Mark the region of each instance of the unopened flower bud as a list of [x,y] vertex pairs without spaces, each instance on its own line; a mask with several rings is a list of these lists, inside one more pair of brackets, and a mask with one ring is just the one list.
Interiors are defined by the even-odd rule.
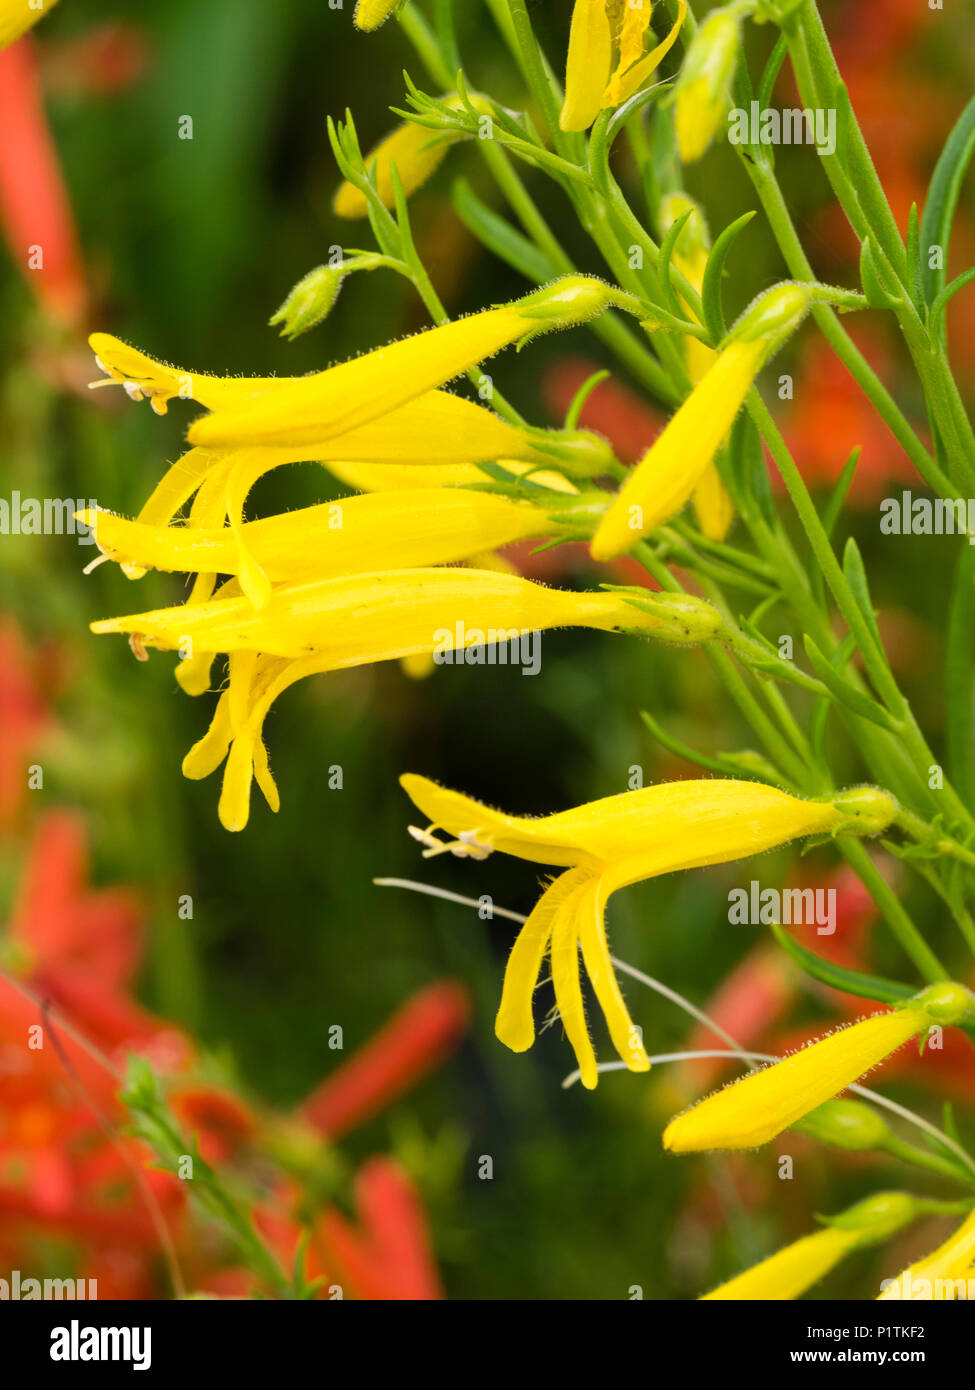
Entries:
[[303,277],[293,288],[286,299],[268,322],[272,325],[282,324],[281,335],[293,339],[314,327],[327,316],[336,301],[345,273],[341,267],[324,265],[316,268]]
[[861,1244],[870,1244],[887,1239],[919,1214],[918,1200],[907,1193],[892,1191],[874,1194],[838,1215],[828,1218],[828,1224],[839,1229],[859,1231],[862,1235]]

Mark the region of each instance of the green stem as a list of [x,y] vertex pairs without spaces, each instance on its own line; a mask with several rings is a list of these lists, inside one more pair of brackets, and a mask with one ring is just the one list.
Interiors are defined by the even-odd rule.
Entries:
[[921,976],[931,983],[938,983],[952,978],[950,973],[927,944],[920,931],[902,905],[900,899],[877,869],[862,843],[850,837],[839,837],[835,843],[867,888],[905,953],[912,961]]

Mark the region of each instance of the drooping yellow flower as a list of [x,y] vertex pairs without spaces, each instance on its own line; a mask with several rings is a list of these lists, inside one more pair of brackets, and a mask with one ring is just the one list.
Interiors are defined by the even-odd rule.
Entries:
[[[873,1015],[832,1033],[780,1061],[740,1079],[702,1101],[672,1121],[663,1134],[664,1147],[679,1153],[716,1149],[746,1149],[762,1145],[840,1092],[914,1037],[926,1032],[931,1025],[956,1023],[967,1011],[972,999],[962,985],[947,983],[930,987],[900,1007]],[[894,813],[892,802],[887,813],[883,807],[884,793],[875,792],[876,805],[872,809],[881,830]]]
[[7,47],[26,32],[55,7],[59,0],[0,0],[0,49]]
[[612,298],[608,286],[593,277],[567,276],[520,300],[429,329],[263,395],[219,409],[197,421],[189,430],[189,442],[206,447],[310,446],[361,427],[454,378],[509,345],[548,330],[581,323],[604,310]]
[[727,109],[741,45],[741,24],[733,6],[712,11],[701,24],[688,49],[676,84],[675,127],[680,157],[684,163],[694,162],[702,157],[713,140]]
[[[360,573],[346,577],[282,584],[273,588],[268,604],[258,610],[245,596],[219,597],[200,605],[171,607],[99,621],[90,626],[96,634],[120,633],[134,635],[142,646],[177,651],[190,639],[195,651],[217,654],[243,650],[289,658],[322,657],[324,670],[391,659],[416,651],[449,650],[512,638],[522,633],[562,626],[584,626],[606,631],[644,632],[672,641],[695,642],[713,637],[722,625],[719,613],[709,605],[688,595],[649,595],[638,609],[617,592],[574,592],[548,588],[516,576],[463,569],[414,568],[397,571]],[[486,631],[508,635],[484,637]]]
[[[493,460],[500,457],[541,458],[535,440],[545,436],[514,428],[486,407],[441,389],[418,392],[395,409],[381,410],[366,423],[338,435],[327,425],[319,437],[301,445],[291,443],[275,452],[281,462],[324,461],[333,458],[364,462],[447,463]],[[132,399],[148,398],[157,414],[166,414],[169,399],[181,398],[215,409],[243,404],[313,378],[266,377],[262,378],[215,377],[162,364],[110,335],[95,333],[90,339],[99,367],[107,373],[107,379],[124,386]],[[573,435],[593,446],[597,436],[579,430]]]
[[[381,350],[349,364],[358,387],[358,421],[338,433],[336,420],[326,414],[318,430],[271,445],[196,447],[174,463],[155,489],[136,520],[151,526],[167,526],[194,494],[204,489],[208,516],[221,494],[225,503],[210,522],[220,527],[227,516],[239,546],[243,546],[244,507],[250,490],[266,472],[285,464],[306,460],[427,466],[464,464],[510,458],[541,468],[552,477],[551,463],[576,475],[596,476],[605,470],[613,454],[603,439],[585,430],[539,431],[512,427],[484,406],[438,389],[429,389],[406,369],[410,343],[420,343],[421,358],[429,365],[437,347],[443,350],[441,376],[454,375],[457,353],[466,351],[463,334],[444,337],[439,329],[390,348],[405,375],[391,401],[387,390],[390,370]],[[263,400],[289,400],[291,388],[319,382],[328,400],[330,372],[311,378],[222,378],[167,366],[108,335],[96,334],[91,339],[100,367],[136,399],[148,397],[157,413],[165,413],[170,398],[182,397],[218,410]],[[511,308],[522,334],[593,310],[607,292],[600,282],[579,279],[563,281]],[[268,586],[257,565],[249,565],[243,548],[238,572],[245,590],[256,604],[266,601]],[[371,398],[366,388],[371,378],[375,394]],[[338,384],[348,380],[340,366]]]
[[[413,832],[427,847],[427,856],[448,850],[461,857],[483,858],[493,851],[567,869],[548,886],[521,930],[509,958],[496,1025],[497,1038],[514,1051],[528,1050],[535,1038],[532,1001],[543,959],[550,954],[557,1007],[587,1089],[597,1085],[597,1064],[585,1020],[579,976],[578,949],[617,1050],[629,1070],[644,1071],[650,1066],[638,1031],[632,1024],[610,961],[604,922],[605,904],[614,890],[673,871],[725,862],[758,853],[806,834],[835,831],[851,823],[851,809],[861,805],[854,794],[839,794],[831,801],[803,801],[773,787],[753,782],[713,779],[662,784],[613,796],[564,812],[533,819],[506,815],[421,777],[408,775],[400,779],[408,795],[431,823]],[[452,838],[444,844],[433,833],[440,828]]]
[[[677,240],[671,262],[700,294],[706,268],[710,243],[706,221],[698,205],[683,192],[671,192],[661,200],[660,218],[662,231],[666,233],[672,225],[687,214],[687,220]],[[692,495],[695,513],[703,534],[714,541],[724,540],[734,518],[733,504],[716,465],[712,462],[707,468]],[[686,336],[685,347],[688,372],[692,385],[700,383],[712,366],[716,355],[713,349],[693,336]],[[688,314],[693,312],[685,305]]]
[[[331,456],[364,462],[395,458],[405,463],[430,457],[421,446],[426,435],[433,449],[452,439],[460,441],[436,459],[441,462],[475,461],[479,458],[524,457],[524,436],[478,405],[436,390],[504,347],[547,331],[581,323],[604,310],[613,296],[608,286],[592,276],[566,276],[520,299],[414,335],[318,373],[299,378],[212,376],[162,364],[108,334],[96,333],[89,340],[101,369],[135,399],[148,398],[156,412],[163,415],[173,397],[195,401],[214,413],[199,419],[190,431],[190,442],[212,449],[264,446],[285,448],[293,460],[325,458],[328,442],[340,435],[353,435],[344,451]],[[386,449],[377,453],[376,436],[361,441],[352,433],[410,406],[406,416],[397,416],[385,437]],[[473,456],[463,448],[470,435],[479,440],[487,419],[493,423],[497,437],[488,451]],[[404,449],[397,456],[388,448],[392,434],[399,434]],[[584,442],[587,432],[574,432]]]
[[917,1202],[906,1193],[891,1192],[876,1194],[836,1217],[823,1229],[799,1239],[705,1295],[701,1301],[785,1301],[797,1298],[820,1280],[852,1250],[884,1240],[908,1223],[917,1214]]
[[559,123],[563,131],[582,131],[588,128],[602,109],[617,107],[634,95],[658,66],[676,41],[686,15],[686,0],[680,0],[679,16],[664,39],[647,51],[647,37],[654,38],[650,29],[653,0],[574,0],[566,68],[565,97]]
[[354,18],[355,25],[362,31],[374,31],[384,23],[395,11],[404,0],[357,0]]
[[426,488],[399,495],[393,492],[367,494],[279,514],[240,526],[239,545],[230,527],[149,526],[100,511],[84,510],[78,517],[93,529],[98,548],[116,562],[135,569],[238,574],[244,551],[271,582],[332,578],[375,570],[378,559],[387,570],[452,563],[527,537],[558,534],[563,528],[535,506],[488,493],[455,488]]
[[726,345],[716,356],[709,369],[631,473],[594,534],[591,551],[594,558],[604,562],[627,552],[638,539],[679,512],[704,478],[763,364],[778,349],[804,316],[810,302],[808,289],[787,283],[765,293],[740,319]]
[[212,656],[229,653],[229,687],[220,700],[209,732],[184,759],[184,773],[192,779],[208,775],[227,757],[219,814],[225,827],[236,831],[246,825],[251,777],[256,776],[274,810],[278,807],[261,735],[264,719],[277,696],[299,679],[328,671],[430,653],[437,660],[452,660],[451,653],[498,645],[500,664],[508,660],[506,644],[534,632],[556,627],[582,626],[604,631],[644,634],[674,643],[710,640],[721,627],[721,615],[707,603],[688,595],[649,595],[635,608],[618,592],[576,593],[546,588],[513,574],[464,568],[421,568],[277,585],[261,610],[242,594],[237,579],[230,579],[211,600],[93,623],[92,632],[128,634],[135,647],[179,651],[181,683],[191,694],[205,690]]
[[931,1254],[910,1266],[889,1283],[880,1296],[880,1300],[941,1301],[970,1298],[975,1287],[975,1208],[959,1228]]

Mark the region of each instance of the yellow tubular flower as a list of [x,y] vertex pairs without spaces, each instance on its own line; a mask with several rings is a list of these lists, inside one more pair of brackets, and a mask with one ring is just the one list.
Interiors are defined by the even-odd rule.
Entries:
[[92,631],[128,633],[135,644],[179,651],[188,658],[178,667],[178,678],[188,693],[200,693],[208,684],[211,658],[218,653],[230,653],[230,689],[222,696],[209,732],[184,759],[184,774],[194,779],[210,774],[229,753],[220,808],[221,821],[228,829],[239,830],[247,823],[251,778],[255,775],[274,809],[278,806],[261,738],[263,722],[276,697],[304,676],[376,662],[432,654],[436,657],[471,647],[506,643],[532,631],[561,626],[584,626],[602,630],[642,634],[673,642],[694,642],[711,639],[721,626],[720,614],[705,602],[686,595],[652,595],[646,609],[636,609],[617,593],[577,593],[548,589],[507,572],[466,569],[411,569],[276,586],[262,611],[240,594],[238,582],[231,578],[212,600],[94,623]]
[[719,353],[710,369],[631,473],[594,535],[590,551],[595,560],[605,561],[627,553],[638,539],[679,512],[703,480],[746,397],[765,356],[765,345],[759,340],[735,340]]
[[178,651],[189,638],[197,652],[215,653],[248,650],[292,659],[315,655],[330,663],[324,670],[391,659],[422,651],[448,650],[508,639],[527,632],[563,626],[584,626],[606,631],[644,632],[670,641],[693,642],[713,638],[721,624],[720,614],[705,602],[686,595],[647,595],[647,609],[635,608],[616,592],[579,593],[547,588],[516,576],[463,569],[422,568],[277,585],[263,609],[257,610],[247,597],[219,598],[190,607],[177,606],[92,623],[95,634],[120,633],[135,635],[143,646]]
[[[439,389],[420,394],[359,428],[349,430],[338,453],[331,430],[304,446],[279,449],[276,455],[282,462],[316,461],[336,457],[362,461],[459,462],[495,459],[502,456],[534,458],[539,452],[532,436],[510,425],[484,406]],[[98,332],[89,338],[99,366],[108,377],[92,386],[121,384],[136,401],[147,397],[156,413],[165,415],[169,400],[175,397],[195,401],[211,409],[230,407],[276,392],[309,378],[269,377],[258,378],[216,377],[168,366],[109,336]],[[201,466],[206,463],[202,450],[194,452]],[[597,437],[575,432],[589,442]],[[208,451],[211,463],[218,451]],[[181,473],[190,466],[181,461]]]
[[797,1298],[821,1279],[853,1249],[885,1240],[915,1217],[919,1208],[915,1200],[904,1192],[877,1193],[831,1219],[825,1228],[796,1241],[704,1296],[702,1301],[730,1300],[783,1301]]
[[[535,1039],[532,999],[546,953],[550,954],[557,1006],[587,1089],[597,1085],[597,1065],[585,1021],[579,978],[579,950],[617,1051],[631,1071],[645,1071],[650,1063],[630,1018],[610,961],[604,921],[606,901],[616,889],[673,871],[730,861],[764,851],[806,834],[835,831],[850,821],[850,811],[840,795],[835,802],[807,802],[760,783],[713,779],[663,784],[613,796],[564,812],[533,819],[507,815],[416,775],[405,775],[400,783],[431,825],[411,832],[426,846],[426,856],[448,851],[461,857],[483,858],[493,851],[568,870],[548,885],[517,937],[506,971],[495,1031],[500,1041],[516,1052],[528,1049]],[[452,837],[444,844],[434,836],[439,828]]]
[[[306,447],[226,450],[191,449],[167,470],[136,519],[149,526],[167,526],[194,494],[205,485],[215,485],[218,472],[223,479],[223,507],[210,525],[221,525],[228,509],[227,489],[232,471],[239,510],[257,479],[279,466],[304,460],[331,463],[333,454],[342,459],[346,448],[357,464],[337,464],[337,477],[343,467],[365,469],[364,477],[378,464],[406,472],[388,478],[391,487],[399,476],[408,487],[484,482],[487,476],[470,465],[474,461],[511,457],[549,462],[551,456],[538,447],[537,437],[511,427],[487,409],[446,392],[433,391],[348,434]],[[575,492],[575,488],[550,469],[534,475],[540,483],[560,491]],[[517,475],[531,470],[535,465],[520,460],[506,465]],[[601,443],[593,436],[592,458],[598,458]]]
[[[434,131],[412,122],[404,122],[376,145],[363,159],[367,171],[375,164],[376,189],[383,206],[393,208],[395,200],[392,172],[394,165],[399,176],[404,194],[408,197],[424,185],[437,169],[452,145],[465,138],[462,134],[455,135]],[[334,213],[343,219],[352,220],[367,217],[369,203],[364,193],[352,183],[343,181],[336,193],[332,205]]]
[[0,0],[0,49],[7,47],[32,27],[51,10],[55,7],[57,0],[31,0]]
[[[387,135],[362,158],[366,170],[371,172],[375,166],[375,187],[383,206],[391,209],[396,205],[392,172],[394,165],[404,193],[408,197],[426,183],[439,166],[450,147],[470,137],[464,132],[438,131],[407,120]],[[333,211],[339,217],[351,220],[367,217],[369,203],[364,193],[352,183],[343,180],[333,200]],[[490,106],[477,95],[469,93],[467,98],[475,108],[490,113]],[[447,108],[465,112],[466,106],[458,95],[447,99]]]
[[676,86],[675,127],[680,158],[686,165],[701,158],[715,137],[727,108],[741,44],[740,19],[729,9],[718,9],[709,14],[699,28],[686,54]]
[[[894,1279],[879,1296],[881,1300],[942,1301],[968,1297],[975,1258],[975,1208],[959,1228],[931,1254],[910,1266]],[[964,1281],[959,1289],[957,1281]]]
[[[398,495],[394,492],[364,495],[292,511],[242,525],[239,544],[272,582],[325,578],[375,570],[377,556],[388,569],[448,564],[526,537],[557,534],[562,529],[535,506],[480,491],[429,488]],[[148,526],[99,511],[86,510],[78,516],[94,529],[98,548],[116,562],[141,569],[222,574],[238,574],[239,552],[230,528]]]
[[546,330],[583,322],[606,307],[611,295],[606,285],[591,277],[569,276],[524,299],[422,332],[286,386],[277,391],[217,411],[197,421],[189,431],[189,442],[206,447],[314,445],[365,425],[450,380],[509,345]]
[[[652,0],[574,0],[566,68],[565,97],[559,124],[563,131],[582,131],[588,128],[602,109],[619,106],[637,92],[674,45],[686,15],[686,0],[680,0],[679,16],[664,39],[649,51],[645,48],[652,12]],[[617,54],[614,67],[614,48]]]
[[590,548],[593,559],[605,561],[626,553],[639,538],[676,515],[703,481],[717,451],[733,423],[762,365],[774,354],[803,318],[810,302],[809,290],[800,284],[782,284],[761,295],[737,323],[726,346],[716,354],[713,363],[631,473],[597,529]]
[[857,1231],[828,1227],[795,1242],[704,1296],[702,1301],[732,1300],[793,1300],[821,1279],[859,1243]]
[[[665,195],[661,202],[661,222],[664,233],[685,214],[690,213],[673,252],[673,263],[700,294],[707,262],[710,244],[707,226],[702,212],[695,202],[681,191]],[[695,513],[703,534],[712,540],[723,541],[734,519],[733,504],[716,466],[713,462],[707,468],[692,495]],[[697,385],[712,367],[716,355],[713,349],[696,338],[688,336],[685,340],[686,361],[692,385]],[[685,303],[686,312],[692,312]]]
[[759,1147],[844,1089],[913,1038],[925,1032],[932,1023],[956,1023],[969,1008],[970,996],[961,985],[947,983],[932,986],[899,1008],[870,1016],[824,1037],[783,1060],[732,1083],[673,1120],[663,1134],[664,1147],[679,1153],[716,1149],[739,1149]]

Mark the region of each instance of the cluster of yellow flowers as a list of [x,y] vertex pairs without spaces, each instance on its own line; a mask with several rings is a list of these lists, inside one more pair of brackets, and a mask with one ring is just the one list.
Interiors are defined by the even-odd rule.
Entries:
[[[780,285],[756,300],[614,500],[592,487],[582,495],[572,477],[588,482],[615,463],[606,442],[587,431],[540,431],[511,426],[486,407],[444,391],[442,385],[509,345],[586,321],[613,301],[611,288],[592,277],[570,276],[512,303],[434,328],[306,378],[220,378],[169,367],[103,333],[90,340],[105,377],[162,415],[173,397],[196,402],[209,410],[189,429],[190,450],[168,469],[134,522],[101,511],[80,513],[103,551],[135,579],[151,568],[196,574],[186,604],[97,622],[96,633],[128,633],[139,655],[149,646],[179,653],[179,683],[189,695],[209,690],[214,657],[228,655],[229,679],[208,732],[183,761],[185,776],[203,778],[226,761],[219,814],[228,830],[245,826],[254,778],[274,810],[280,804],[261,735],[264,719],[279,693],[306,675],[395,658],[429,657],[450,630],[458,647],[482,644],[488,631],[511,637],[560,625],[647,633],[678,642],[715,637],[719,615],[700,601],[648,595],[637,607],[617,592],[573,594],[531,584],[496,559],[494,551],[518,539],[592,533],[591,554],[598,561],[621,555],[708,485],[717,451],[759,369],[807,311],[809,291],[797,285]],[[346,484],[368,493],[256,521],[245,521],[245,501],[258,479],[278,466],[308,460],[322,462]],[[535,484],[522,500],[471,489],[486,484],[485,462]],[[719,479],[709,492],[725,508]],[[185,525],[171,524],[189,503]]]
[[[587,538],[594,561],[617,558],[693,500],[703,533],[719,541],[732,523],[732,505],[714,461],[759,372],[800,323],[814,299],[814,287],[786,282],[762,294],[718,345],[685,339],[691,392],[615,495],[592,485],[618,468],[605,441],[583,430],[541,431],[512,425],[484,406],[446,392],[445,385],[508,346],[584,322],[620,300],[597,278],[569,275],[522,299],[434,328],[306,378],[221,378],[170,368],[102,333],[91,344],[106,377],[162,415],[175,397],[206,408],[189,430],[190,450],[170,467],[135,520],[83,512],[101,550],[135,580],[149,569],[188,572],[196,577],[185,604],[96,622],[95,633],[126,633],[138,655],[148,646],[179,653],[178,681],[189,695],[210,689],[214,659],[226,655],[228,676],[208,731],[185,757],[184,774],[200,779],[225,764],[218,814],[229,831],[246,825],[253,780],[275,811],[279,803],[263,737],[264,720],[277,696],[303,676],[385,660],[428,661],[446,632],[456,648],[566,625],[640,634],[683,643],[718,638],[720,615],[701,599],[646,593],[636,605],[623,591],[565,592],[530,583],[494,553],[518,539]],[[497,851],[558,869],[519,933],[508,963],[496,1023],[497,1038],[517,1052],[534,1042],[533,996],[544,961],[550,959],[557,1011],[587,1088],[596,1086],[599,1070],[584,1009],[579,957],[625,1067],[645,1072],[651,1064],[614,972],[605,929],[605,904],[616,889],[666,873],[736,860],[811,835],[879,834],[899,812],[890,794],[868,786],[809,801],[757,782],[714,779],[650,786],[535,820],[508,815],[410,774],[401,783],[428,823],[410,829],[428,857],[444,852],[479,860]],[[946,981],[718,1091],[669,1123],[663,1145],[676,1153],[758,1147],[812,1113],[908,1041],[972,1017],[973,999],[964,987]],[[575,0],[560,127],[577,133],[636,93],[675,43],[687,14],[682,0],[670,31],[651,47],[651,0]],[[916,1214],[911,1198],[889,1193],[867,1200],[708,1296],[712,1298],[795,1297],[853,1249],[888,1236]],[[725,110],[747,2],[715,13],[695,34],[676,85],[676,132],[685,162],[702,156]],[[342,499],[258,520],[244,519],[248,494],[268,470],[300,461],[318,461],[354,493]],[[365,159],[379,199],[391,207],[396,173],[407,194],[431,174],[451,141],[407,122]],[[661,211],[666,226],[685,219],[672,262],[699,295],[708,254],[707,228],[693,202],[674,193]],[[954,1238],[902,1278],[958,1277],[972,1266],[975,1230],[970,1216]],[[389,0],[358,0],[356,24],[373,30],[398,7]],[[341,217],[363,216],[368,206],[361,190],[345,183],[334,202]],[[499,467],[513,486],[491,492]]]

